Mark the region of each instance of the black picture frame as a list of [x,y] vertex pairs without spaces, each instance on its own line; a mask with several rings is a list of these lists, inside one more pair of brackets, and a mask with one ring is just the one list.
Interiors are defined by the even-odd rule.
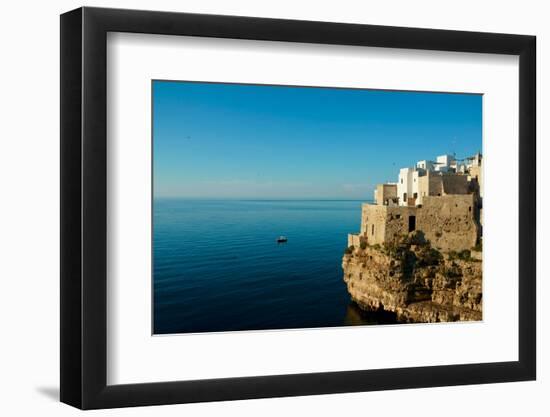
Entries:
[[[61,15],[61,331],[61,401],[82,409],[105,408],[321,394],[533,380],[536,376],[536,121],[536,38],[531,36],[364,25],[164,12],[92,8],[84,7]],[[518,55],[519,59],[519,295],[519,361],[505,362],[265,376],[107,386],[107,311],[106,259],[107,235],[107,180],[106,41],[108,32],[121,32],[362,46]]]

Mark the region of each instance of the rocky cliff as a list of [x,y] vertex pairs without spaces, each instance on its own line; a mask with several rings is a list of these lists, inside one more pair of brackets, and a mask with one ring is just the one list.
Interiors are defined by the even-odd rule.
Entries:
[[482,262],[473,258],[468,250],[461,253],[442,253],[432,248],[421,233],[416,232],[403,237],[393,244],[381,246],[377,245],[370,246],[362,242],[359,248],[349,247],[343,257],[344,280],[352,299],[363,309],[369,311],[386,311],[396,313],[398,322],[427,322],[478,321],[482,319]]

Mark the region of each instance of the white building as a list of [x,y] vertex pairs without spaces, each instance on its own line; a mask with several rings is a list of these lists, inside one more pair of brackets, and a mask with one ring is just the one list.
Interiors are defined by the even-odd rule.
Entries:
[[[397,192],[398,204],[402,206],[416,205],[421,203],[421,198],[419,190],[419,178],[425,176],[428,172],[465,174],[469,172],[475,172],[474,176],[479,176],[477,168],[481,165],[481,155],[477,154],[473,157],[463,160],[456,160],[455,155],[446,154],[437,156],[436,161],[422,160],[417,162],[414,167],[401,168],[399,172],[397,187]],[[375,200],[378,198],[375,190]]]
[[409,205],[409,198],[418,198],[418,180],[419,176],[423,173],[414,167],[409,167],[400,169],[397,185],[397,195],[399,199],[399,205],[404,206]]
[[434,171],[447,172],[450,170],[453,165],[456,166],[455,156],[447,154],[445,155],[437,156],[435,167]]
[[417,169],[422,169],[426,171],[433,171],[434,169],[434,165],[433,161],[423,160],[422,161],[418,161],[416,165]]

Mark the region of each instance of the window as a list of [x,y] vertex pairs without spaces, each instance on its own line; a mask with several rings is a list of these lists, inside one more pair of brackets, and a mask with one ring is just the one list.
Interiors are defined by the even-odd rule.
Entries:
[[407,200],[407,193],[403,193],[403,201],[406,202]]
[[402,184],[403,184],[403,180],[402,177],[400,181],[401,183]]
[[374,231],[375,227],[374,224],[372,224],[371,229],[371,234],[374,235]]
[[417,193],[414,193],[413,196],[415,199],[419,196],[418,195]]

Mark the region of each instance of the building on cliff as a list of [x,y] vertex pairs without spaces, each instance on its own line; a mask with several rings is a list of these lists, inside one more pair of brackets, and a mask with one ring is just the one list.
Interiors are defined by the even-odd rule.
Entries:
[[361,233],[348,235],[348,246],[359,246],[362,240],[371,245],[388,243],[404,235],[417,230],[422,232],[435,248],[445,251],[460,251],[474,247],[480,240],[482,233],[481,221],[482,207],[482,156],[478,153],[472,157],[458,160],[452,155],[439,155],[435,161],[420,161],[413,167],[402,168],[398,175],[398,183],[377,184],[374,194],[374,204],[366,203],[362,205]]

